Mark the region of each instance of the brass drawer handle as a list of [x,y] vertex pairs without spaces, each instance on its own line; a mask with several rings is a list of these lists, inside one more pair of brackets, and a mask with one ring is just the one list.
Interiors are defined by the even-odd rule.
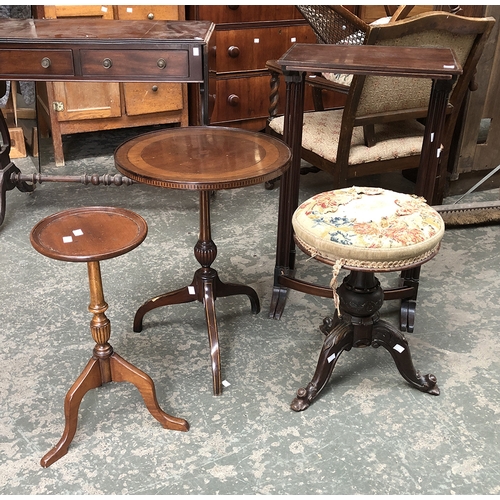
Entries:
[[112,67],[112,60],[108,58],[105,58],[102,64],[104,68],[108,69]]
[[49,68],[51,66],[51,62],[50,58],[46,57],[43,57],[41,61],[41,66],[45,69]]
[[240,55],[240,51],[239,47],[235,46],[230,46],[227,51],[230,58],[236,58]]
[[153,20],[154,18],[154,12],[153,14],[152,12],[148,14],[147,17],[149,20]]
[[166,61],[162,58],[160,58],[159,60],[158,58],[157,64],[158,68],[163,69],[167,66],[167,65]]
[[158,90],[158,86],[157,85],[153,85],[152,87],[152,91],[155,92],[159,91]]

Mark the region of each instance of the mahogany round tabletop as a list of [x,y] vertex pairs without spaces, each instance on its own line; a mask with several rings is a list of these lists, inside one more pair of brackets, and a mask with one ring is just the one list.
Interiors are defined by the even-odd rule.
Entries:
[[63,261],[82,262],[98,261],[112,258],[126,253],[140,245],[147,235],[148,228],[145,220],[136,213],[126,209],[111,207],[82,207],[66,210],[51,215],[43,219],[34,226],[30,235],[32,246],[40,253],[50,258]]
[[125,142],[115,150],[115,166],[121,173],[138,182],[167,188],[199,190],[214,190],[234,188],[258,184],[280,176],[288,168],[291,152],[287,145],[280,140],[260,132],[253,132],[234,128],[210,126],[190,127],[180,128],[169,128],[140,135]]

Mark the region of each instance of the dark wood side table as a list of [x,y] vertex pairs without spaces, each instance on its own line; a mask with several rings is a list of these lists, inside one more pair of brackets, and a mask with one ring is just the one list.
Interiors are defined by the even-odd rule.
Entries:
[[[292,216],[298,205],[305,80],[306,72],[332,72],[336,73],[431,78],[433,82],[415,193],[422,196],[431,204],[436,204],[435,193],[439,178],[445,174],[439,161],[439,152],[447,102],[454,82],[462,70],[451,49],[424,48],[306,44],[296,44],[279,60],[286,82],[286,93],[284,139],[292,151],[291,167],[281,177],[275,274],[269,317],[279,319],[283,313],[289,288],[317,296],[332,297],[331,288],[309,283],[295,278],[295,244],[293,239]],[[412,285],[385,291],[385,299],[412,297],[415,292]],[[407,284],[418,278],[419,267],[407,272],[403,278]]]
[[115,163],[118,170],[135,181],[160,187],[176,189],[198,190],[200,198],[200,225],[199,238],[194,248],[194,256],[202,267],[195,272],[193,280],[189,286],[150,299],[138,309],[134,322],[134,331],[141,331],[143,317],[148,311],[163,306],[191,302],[197,300],[204,305],[209,338],[214,395],[222,394],[222,387],[218,333],[215,309],[215,298],[243,294],[249,297],[253,313],[259,313],[260,305],[256,292],[248,286],[224,283],[219,279],[217,271],[211,267],[217,255],[217,248],[211,237],[210,210],[211,191],[238,188],[262,183],[282,174],[289,166],[290,150],[283,142],[267,135],[233,128],[215,127],[190,127],[182,129],[167,129],[141,135],[125,142],[115,151]]
[[93,351],[93,355],[80,375],[67,393],[64,405],[66,423],[63,435],[57,445],[42,458],[41,465],[46,468],[66,454],[77,429],[78,410],[81,400],[88,391],[111,381],[120,382],[125,381],[134,384],[140,392],[149,411],[161,424],[164,428],[185,431],[189,430],[189,425],[185,420],[168,415],[159,407],[153,381],[149,376],[116,354],[109,342],[111,330],[111,324],[105,313],[108,307],[103,292],[100,268],[100,261],[123,255],[140,245],[147,235],[147,225],[143,218],[128,210],[109,207],[85,207],[56,213],[40,221],[32,230],[30,237],[33,247],[42,254],[53,259],[72,262],[87,262],[90,296],[89,310],[93,315],[90,325],[91,333],[96,344]]

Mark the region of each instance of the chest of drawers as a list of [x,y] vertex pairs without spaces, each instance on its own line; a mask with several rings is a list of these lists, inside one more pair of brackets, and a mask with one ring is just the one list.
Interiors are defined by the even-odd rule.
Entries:
[[315,43],[316,39],[311,29],[294,5],[268,5],[216,6],[201,5],[199,6],[187,6],[187,19],[208,20],[216,24],[215,38],[216,44],[215,70],[216,74],[215,106],[210,122],[215,125],[233,126],[253,130],[263,130],[268,115],[269,101],[270,75],[265,65],[267,60],[280,58],[294,42]]

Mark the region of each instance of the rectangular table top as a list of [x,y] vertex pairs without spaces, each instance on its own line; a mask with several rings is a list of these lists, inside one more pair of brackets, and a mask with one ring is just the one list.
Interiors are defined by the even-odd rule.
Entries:
[[109,20],[86,18],[70,19],[0,19],[0,43],[57,45],[68,44],[121,43],[144,42],[166,42],[170,43],[179,42],[207,43],[214,29],[213,23],[206,21],[173,21]]
[[359,46],[295,43],[278,61],[284,71],[293,71],[306,72],[323,71],[353,74],[374,74],[386,76],[420,77],[424,78],[449,79],[462,73],[462,68],[451,49],[438,48],[406,47],[358,45]]

